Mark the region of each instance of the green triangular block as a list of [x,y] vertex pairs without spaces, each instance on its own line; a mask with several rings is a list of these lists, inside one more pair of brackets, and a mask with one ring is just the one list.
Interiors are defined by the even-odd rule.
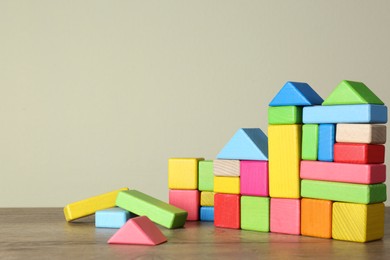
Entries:
[[333,91],[329,96],[321,105],[332,105],[353,104],[372,104],[385,105],[363,82],[358,82],[343,80]]

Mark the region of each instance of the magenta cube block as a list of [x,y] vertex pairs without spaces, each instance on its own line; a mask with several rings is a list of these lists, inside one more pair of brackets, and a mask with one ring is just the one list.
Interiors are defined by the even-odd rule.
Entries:
[[242,195],[257,196],[262,196],[266,197],[269,196],[268,173],[268,161],[240,161],[240,190]]

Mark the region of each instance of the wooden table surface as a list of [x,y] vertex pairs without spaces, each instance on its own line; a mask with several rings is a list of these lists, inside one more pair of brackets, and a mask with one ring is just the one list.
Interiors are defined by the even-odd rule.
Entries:
[[[384,239],[368,243],[357,243],[298,236],[215,228],[212,223],[196,222],[187,222],[184,229],[171,230],[159,227],[168,238],[168,242],[158,246],[110,245],[106,243],[110,236],[115,233],[115,229],[99,229],[94,227],[94,217],[88,217],[74,223],[66,223],[61,208],[0,208],[0,259],[214,259],[218,258],[225,259],[260,259],[276,259],[315,258],[324,259],[346,258],[353,259],[390,259],[390,229],[387,223]],[[386,222],[390,223],[390,208],[386,208]]]

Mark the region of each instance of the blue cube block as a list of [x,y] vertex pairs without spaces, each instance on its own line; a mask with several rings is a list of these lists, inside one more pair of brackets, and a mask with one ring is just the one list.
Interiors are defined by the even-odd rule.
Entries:
[[212,222],[214,221],[214,207],[212,207],[202,206],[204,207],[200,207],[200,219],[201,221]]
[[320,124],[319,126],[318,141],[318,160],[320,161],[324,161],[333,162],[334,158],[334,147],[336,131],[336,125],[334,124]]
[[96,211],[95,216],[95,226],[99,228],[121,228],[127,221],[129,219],[136,216],[128,211],[118,207],[114,207],[116,208],[111,208],[103,210]]

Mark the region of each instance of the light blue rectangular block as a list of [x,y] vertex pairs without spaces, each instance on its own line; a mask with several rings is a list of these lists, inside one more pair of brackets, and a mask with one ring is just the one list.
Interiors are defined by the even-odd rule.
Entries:
[[202,221],[213,222],[214,220],[214,207],[208,207],[202,206],[204,207],[200,207],[200,220]]
[[357,105],[345,105],[323,106],[319,106],[303,107],[303,123],[311,123],[315,124],[326,123],[387,123],[388,118],[387,113],[387,107],[382,105],[362,104]]
[[121,228],[127,221],[129,219],[136,216],[135,214],[130,213],[130,212],[118,207],[114,207],[116,208],[112,208],[103,210],[96,211],[95,216],[95,226],[99,228]]
[[336,125],[334,124],[320,124],[319,126],[318,139],[318,160],[320,161],[324,161],[333,162],[334,154],[334,145],[335,141]]

